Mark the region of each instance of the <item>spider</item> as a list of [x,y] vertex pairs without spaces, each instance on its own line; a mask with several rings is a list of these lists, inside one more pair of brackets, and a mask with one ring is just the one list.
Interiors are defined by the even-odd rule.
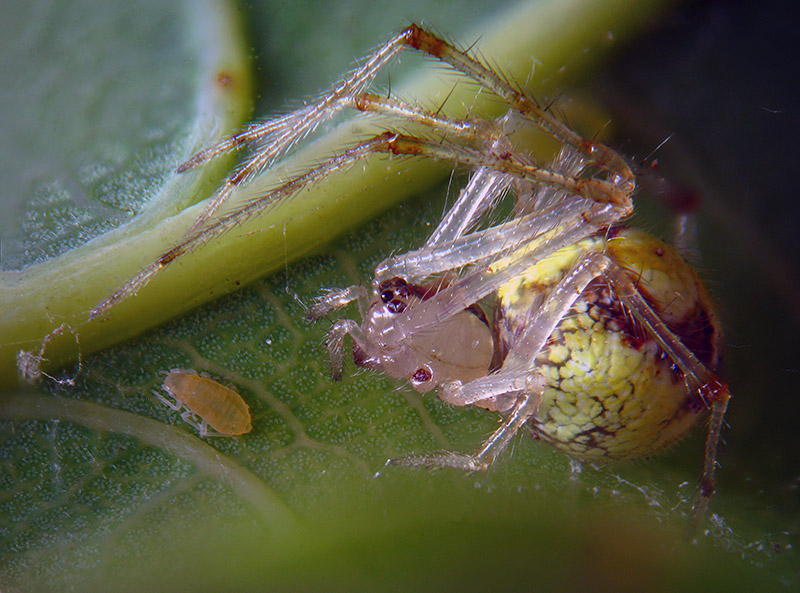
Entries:
[[[674,249],[650,236],[620,223],[633,212],[634,174],[624,159],[604,144],[584,139],[528,95],[473,56],[414,23],[389,40],[316,102],[282,117],[256,123],[191,157],[177,169],[182,172],[243,145],[255,145],[254,155],[229,177],[178,246],[168,251],[91,312],[93,319],[135,292],[158,271],[194,247],[315,182],[376,152],[451,161],[474,170],[468,183],[422,247],[387,259],[377,266],[371,285],[328,291],[309,308],[308,317],[316,321],[355,300],[362,320],[336,320],[326,339],[334,378],[341,378],[345,337],[350,336],[355,364],[407,380],[421,393],[438,388],[440,399],[457,406],[474,405],[504,414],[504,421],[474,454],[448,453],[390,459],[395,465],[458,468],[470,471],[487,469],[521,428],[581,460],[616,460],[646,457],[678,440],[710,407],[711,411],[701,482],[692,513],[695,523],[703,519],[713,492],[717,447],[729,396],[728,386],[715,373],[719,355],[720,330],[709,296],[700,281]],[[455,118],[367,90],[376,73],[406,47],[424,52],[469,77],[507,103],[509,112],[499,119]],[[366,140],[293,178],[246,206],[225,215],[214,214],[235,188],[248,182],[326,120],[345,108],[388,117],[419,133],[386,132]],[[548,168],[515,147],[514,130],[532,124],[559,141],[563,150]],[[508,195],[513,196],[513,214],[500,223],[485,223]]]

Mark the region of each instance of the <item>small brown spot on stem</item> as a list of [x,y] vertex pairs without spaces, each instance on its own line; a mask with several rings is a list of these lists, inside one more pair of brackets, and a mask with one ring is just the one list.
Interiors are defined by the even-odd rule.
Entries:
[[232,74],[226,71],[220,71],[217,76],[217,82],[220,87],[225,88],[233,86],[234,78]]

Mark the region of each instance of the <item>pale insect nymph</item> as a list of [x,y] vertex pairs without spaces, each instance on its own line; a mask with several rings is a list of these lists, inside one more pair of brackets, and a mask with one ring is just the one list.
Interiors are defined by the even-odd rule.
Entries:
[[[329,291],[310,308],[309,317],[316,320],[355,300],[359,307],[362,321],[336,320],[327,340],[334,378],[341,377],[345,336],[351,336],[355,363],[408,381],[421,393],[437,388],[441,399],[457,406],[474,405],[504,414],[504,421],[474,454],[445,453],[390,460],[396,465],[459,468],[470,471],[487,469],[521,427],[578,459],[613,460],[646,457],[678,440],[710,408],[711,412],[700,489],[692,514],[697,522],[704,517],[714,486],[717,447],[729,396],[727,385],[714,374],[719,358],[720,329],[709,296],[692,270],[672,248],[648,235],[619,224],[633,212],[634,174],[624,159],[607,146],[581,137],[528,95],[479,60],[415,24],[388,41],[317,101],[281,117],[257,123],[190,158],[178,171],[183,171],[245,144],[257,150],[225,183],[181,242],[157,259],[91,313],[95,318],[134,293],[165,266],[191,249],[315,182],[376,152],[447,160],[473,169],[472,177],[422,248],[384,260],[376,269],[371,285]],[[462,73],[507,103],[509,112],[501,119],[454,118],[393,98],[365,92],[378,71],[406,47],[422,51]],[[389,131],[367,140],[294,177],[250,204],[221,217],[213,214],[237,186],[245,184],[323,122],[345,108],[385,116],[421,132],[411,134]],[[562,143],[561,155],[547,168],[516,147],[511,133],[524,125],[534,125]],[[514,200],[513,216],[494,225],[484,222],[506,196]],[[483,310],[493,307],[491,320]]]
[[173,369],[168,373],[162,385],[163,390],[173,401],[154,389],[153,394],[166,405],[181,414],[181,418],[196,429],[201,437],[212,436],[236,436],[248,433],[252,430],[252,421],[249,407],[240,395],[234,390],[192,370]]

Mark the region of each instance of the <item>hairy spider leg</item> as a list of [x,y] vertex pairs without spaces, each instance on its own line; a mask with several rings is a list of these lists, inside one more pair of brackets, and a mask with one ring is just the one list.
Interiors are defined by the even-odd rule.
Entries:
[[618,219],[629,214],[629,209],[613,203],[603,204],[602,189],[609,184],[603,180],[591,178],[579,179],[527,163],[508,154],[501,157],[445,141],[436,141],[387,132],[361,143],[326,161],[320,165],[290,180],[232,213],[217,219],[212,226],[200,229],[146,267],[108,298],[90,312],[90,320],[106,313],[117,303],[134,294],[164,267],[179,257],[240,223],[309,187],[331,174],[344,168],[373,153],[380,152],[398,155],[419,156],[451,161],[456,160],[460,163],[477,167],[483,166],[527,180],[559,186],[572,193],[596,200],[615,212],[614,218]]
[[[184,236],[181,242],[143,269],[113,294],[90,312],[89,318],[94,319],[106,313],[119,302],[133,295],[163,268],[179,257],[255,215],[293,196],[301,190],[375,152],[414,156],[427,156],[431,158],[458,162],[469,166],[490,168],[503,174],[511,174],[519,178],[562,187],[567,191],[605,202],[605,193],[610,184],[603,180],[592,178],[580,179],[548,170],[530,163],[523,157],[507,153],[499,156],[442,140],[436,141],[386,132],[351,148],[298,176],[225,216],[214,219],[213,223]],[[454,119],[428,114],[428,119],[439,123],[442,129],[455,129]],[[475,128],[460,126],[466,130],[462,134],[475,136]],[[409,106],[409,111],[421,114],[426,112]],[[630,212],[626,206],[619,216],[626,216]]]
[[731,396],[727,383],[710,371],[683,343],[667,326],[641,295],[631,277],[619,266],[615,264],[605,274],[617,295],[636,318],[658,342],[671,359],[683,372],[688,391],[696,393],[706,407],[712,409],[705,446],[703,469],[699,490],[693,504],[692,515],[694,528],[700,524],[704,518],[709,506],[710,499],[714,492],[717,461],[717,452],[725,413]]
[[311,186],[329,175],[346,167],[375,152],[387,152],[382,146],[386,144],[388,136],[384,134],[361,143],[324,162],[320,165],[301,174],[280,185],[271,191],[226,215],[215,219],[213,225],[198,229],[185,237],[175,246],[144,268],[109,297],[92,309],[88,319],[94,319],[108,313],[113,306],[129,297],[134,295],[162,269],[181,256],[247,220],[251,217],[272,207],[277,203],[295,196],[302,190]]
[[[541,212],[526,215],[481,231],[474,232],[437,247],[426,247],[384,260],[375,270],[375,286],[383,279],[396,276],[413,279],[423,279],[438,273],[460,269],[470,264],[487,263],[524,245],[525,249],[505,263],[505,268],[483,266],[483,271],[444,288],[429,299],[413,308],[414,321],[408,331],[425,331],[433,324],[443,321],[491,293],[510,278],[528,268],[535,261],[579,240],[616,221],[620,215],[611,205],[577,199],[560,205],[552,205]],[[345,289],[331,291],[319,298],[309,309],[308,316],[311,320],[317,319],[357,299],[362,309],[369,304],[366,289],[360,286],[352,286]],[[340,328],[334,335],[342,333]]]
[[500,256],[510,253],[525,244],[532,257],[540,257],[591,234],[617,220],[616,213],[605,204],[597,204],[580,198],[560,205],[552,205],[539,212],[525,215],[480,231],[476,231],[435,247],[424,247],[401,255],[388,258],[377,267],[375,274],[376,282],[397,276],[417,281],[439,273],[462,268],[468,265],[485,267]]
[[[482,149],[495,154],[506,154],[512,152],[512,146],[506,137],[505,123],[509,120],[507,116],[493,121],[480,119],[452,118],[437,112],[431,112],[395,99],[364,93],[354,100],[354,108],[364,112],[370,112],[415,122],[426,127],[428,132],[435,132],[447,137],[453,136],[480,141]],[[425,243],[425,247],[433,247],[456,239],[471,229],[483,213],[492,208],[514,182],[515,178],[486,167],[481,167],[472,174],[466,187],[462,189],[457,200],[444,216]],[[520,162],[527,162],[519,155]]]
[[409,28],[410,34],[408,45],[425,52],[449,64],[473,79],[506,101],[510,107],[554,137],[584,155],[592,162],[612,175],[611,181],[614,187],[608,198],[619,205],[628,204],[635,187],[635,177],[629,165],[620,155],[610,148],[600,143],[586,140],[557,118],[541,107],[523,91],[514,87],[506,80],[464,51],[460,50],[434,34],[413,23]]
[[399,457],[387,460],[386,465],[392,465],[410,467],[425,467],[431,469],[438,469],[446,467],[468,471],[486,471],[505,448],[516,433],[535,414],[540,402],[546,379],[540,375],[530,374],[526,389],[516,399],[514,406],[505,418],[501,425],[481,446],[472,456],[448,451],[428,455]]
[[[587,141],[493,71],[463,51],[416,24],[412,24],[376,50],[363,65],[341,80],[315,103],[284,116],[251,125],[245,130],[195,154],[177,169],[181,173],[219,155],[246,144],[255,144],[264,148],[259,150],[228,178],[204,211],[188,232],[192,232],[204,224],[233,190],[237,186],[248,182],[315,129],[346,106],[370,112],[370,104],[374,104],[376,97],[362,92],[382,69],[407,45],[442,60],[494,92],[527,119],[584,155],[597,165],[613,174],[613,186],[610,197],[619,204],[629,201],[635,185],[633,174],[626,162],[615,151],[600,143]],[[382,109],[385,114],[409,117],[408,105],[403,105],[393,113],[387,106]]]
[[187,233],[191,234],[206,223],[237,186],[247,183],[316,129],[320,124],[336,115],[340,110],[348,106],[350,100],[366,88],[380,70],[403,49],[411,32],[409,27],[384,44],[367,59],[364,64],[339,81],[331,90],[323,95],[316,102],[278,118],[252,124],[247,129],[195,154],[177,168],[178,173],[189,170],[213,158],[247,144],[253,144],[256,148],[255,153],[229,176]]
[[[255,154],[227,179],[207,208],[178,244],[143,269],[113,294],[90,312],[89,318],[94,319],[106,313],[117,303],[133,295],[167,265],[195,247],[210,240],[251,216],[289,197],[297,191],[370,152],[367,141],[334,157],[322,165],[296,177],[273,191],[223,217],[212,218],[212,214],[235,187],[248,182],[323,122],[345,107],[383,113],[410,120],[458,135],[459,128],[469,135],[480,134],[480,128],[490,124],[476,124],[471,120],[454,124],[457,120],[440,116],[391,100],[377,101],[375,96],[362,92],[380,70],[406,46],[416,48],[448,63],[498,94],[523,116],[583,154],[598,167],[611,173],[609,180],[595,178],[574,179],[528,164],[527,178],[563,186],[569,191],[601,201],[609,201],[629,212],[632,208],[630,196],[635,186],[630,169],[622,158],[605,145],[584,140],[499,76],[463,52],[416,25],[411,25],[378,49],[362,66],[343,79],[318,101],[292,113],[261,123],[252,124],[242,132],[196,154],[179,167],[177,171],[185,171],[244,144],[256,144]],[[464,160],[463,154],[457,160],[475,166],[475,159]],[[514,172],[491,166],[486,165],[501,173]],[[466,229],[453,231],[453,237]],[[437,157],[429,150],[429,156]]]

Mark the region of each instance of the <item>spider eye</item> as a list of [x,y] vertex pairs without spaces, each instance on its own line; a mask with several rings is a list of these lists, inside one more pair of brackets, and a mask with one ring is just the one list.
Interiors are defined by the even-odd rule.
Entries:
[[403,278],[399,277],[395,277],[384,281],[379,284],[379,290],[384,291],[388,291],[394,289],[403,295],[403,293],[408,294],[408,284]]
[[426,366],[423,366],[416,370],[412,376],[411,375],[411,380],[414,384],[418,384],[430,381],[432,378],[432,372],[430,368]]
[[403,312],[406,308],[406,303],[399,299],[395,299],[390,302],[387,305],[388,310],[393,313],[399,313]]
[[394,294],[392,290],[387,289],[382,292],[381,291],[380,297],[383,303],[388,303],[394,299]]

